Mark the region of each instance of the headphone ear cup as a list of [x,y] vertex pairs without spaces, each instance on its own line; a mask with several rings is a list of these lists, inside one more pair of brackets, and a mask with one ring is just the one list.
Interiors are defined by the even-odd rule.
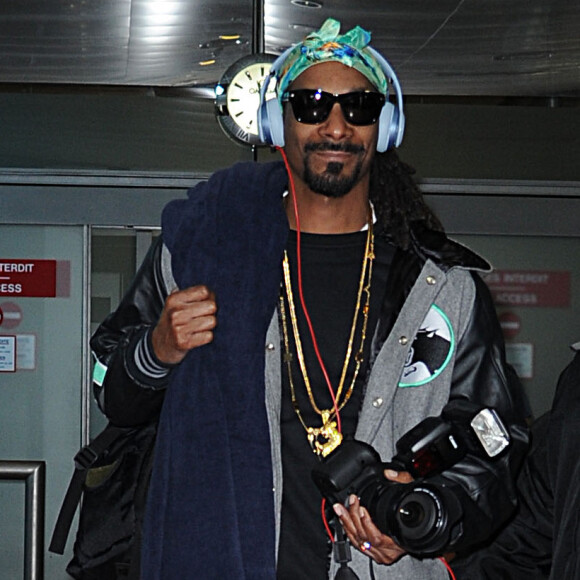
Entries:
[[403,111],[403,96],[399,82],[394,70],[385,58],[372,47],[366,47],[375,58],[381,67],[383,71],[392,84],[396,94],[396,105],[387,101],[381,112],[379,119],[379,135],[377,143],[377,151],[383,152],[392,147],[398,147],[401,143],[403,138],[405,125],[405,119]]
[[377,144],[377,152],[383,152],[392,147],[397,147],[401,144],[403,137],[405,125],[405,117],[401,110],[391,103],[387,102],[384,107],[379,118],[379,128]]
[[[273,79],[277,78],[280,70],[289,54],[294,50],[295,46],[291,45],[273,62],[268,76],[262,84],[260,91],[260,102],[258,110],[258,130],[260,139],[263,143],[277,147],[284,147],[284,137],[283,116],[277,98],[266,99],[266,93]],[[276,79],[276,86],[279,83]]]
[[260,117],[261,121],[260,132],[260,137],[262,141],[276,147],[284,147],[284,126],[282,114],[277,98],[271,98],[261,104],[260,111]]
[[397,112],[394,105],[390,102],[386,102],[381,111],[379,119],[379,125],[377,145],[377,152],[383,152],[393,145],[393,139],[392,135],[393,131],[393,127],[396,123],[396,118]]

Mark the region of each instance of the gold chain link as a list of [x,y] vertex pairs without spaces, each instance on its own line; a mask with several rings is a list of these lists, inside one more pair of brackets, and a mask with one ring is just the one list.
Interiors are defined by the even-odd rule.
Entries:
[[[328,410],[321,410],[316,403],[307,371],[298,327],[295,304],[291,284],[288,254],[285,251],[283,263],[285,293],[289,308],[291,322],[299,364],[310,403],[315,412],[321,416],[322,426],[318,428],[306,426],[298,405],[292,374],[293,355],[290,351],[285,302],[283,292],[280,296],[280,308],[285,348],[284,357],[288,372],[293,407],[302,425],[307,433],[307,437],[314,452],[318,455],[326,456],[342,443],[342,435],[337,428],[337,422],[333,420],[337,412],[343,408],[351,397],[364,357],[363,353],[370,307],[370,294],[373,262],[375,257],[372,216],[369,216],[367,236],[354,314],[342,371],[335,397],[336,407]],[[362,311],[362,321],[360,345],[354,357],[355,363],[353,378],[341,402],[341,397],[352,353],[359,311]],[[362,295],[365,294],[365,302],[361,309]]]

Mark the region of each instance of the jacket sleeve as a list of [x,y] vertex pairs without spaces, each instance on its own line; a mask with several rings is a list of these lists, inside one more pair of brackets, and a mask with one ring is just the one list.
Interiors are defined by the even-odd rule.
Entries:
[[483,453],[469,453],[451,468],[434,477],[454,491],[460,500],[464,512],[460,529],[450,547],[454,551],[459,551],[479,543],[498,530],[514,512],[517,504],[515,480],[528,445],[528,431],[525,419],[528,413],[527,399],[517,376],[506,360],[503,337],[488,288],[478,276],[474,275],[476,294],[471,316],[466,330],[459,340],[448,405],[444,408],[443,413],[458,401],[467,401],[481,408],[494,408],[509,432],[510,446],[496,458],[489,458]]
[[134,426],[158,416],[172,367],[156,359],[151,345],[150,334],[162,311],[168,292],[164,279],[162,267],[163,242],[160,236],[154,243],[145,258],[130,287],[116,310],[108,316],[95,332],[90,342],[95,360],[95,370],[93,376],[93,388],[99,406],[111,422],[120,426]]
[[540,580],[549,577],[552,555],[554,499],[550,483],[548,432],[550,414],[547,413],[533,423],[532,432],[532,446],[517,480],[519,503],[516,515],[488,546],[456,561],[451,565],[458,580],[492,580],[509,577],[510,580]]

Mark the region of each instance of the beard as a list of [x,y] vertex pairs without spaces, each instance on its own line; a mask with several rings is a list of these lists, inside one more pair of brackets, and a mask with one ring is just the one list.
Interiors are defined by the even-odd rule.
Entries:
[[[308,186],[313,192],[332,198],[339,198],[348,194],[360,178],[363,163],[362,156],[365,147],[357,146],[347,143],[342,144],[322,143],[310,143],[305,146],[304,175],[304,180]],[[352,153],[359,155],[359,159],[351,173],[347,175],[343,175],[344,163],[338,162],[329,162],[322,173],[316,173],[312,170],[310,153],[317,151],[340,151]]]

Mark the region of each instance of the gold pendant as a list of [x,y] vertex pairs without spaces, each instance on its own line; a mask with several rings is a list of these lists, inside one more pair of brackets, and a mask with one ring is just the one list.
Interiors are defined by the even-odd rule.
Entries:
[[307,430],[308,434],[308,439],[313,450],[317,455],[325,457],[337,448],[341,443],[343,438],[342,434],[338,431],[336,421],[330,421],[330,410],[322,411],[322,427],[318,428],[309,427]]

